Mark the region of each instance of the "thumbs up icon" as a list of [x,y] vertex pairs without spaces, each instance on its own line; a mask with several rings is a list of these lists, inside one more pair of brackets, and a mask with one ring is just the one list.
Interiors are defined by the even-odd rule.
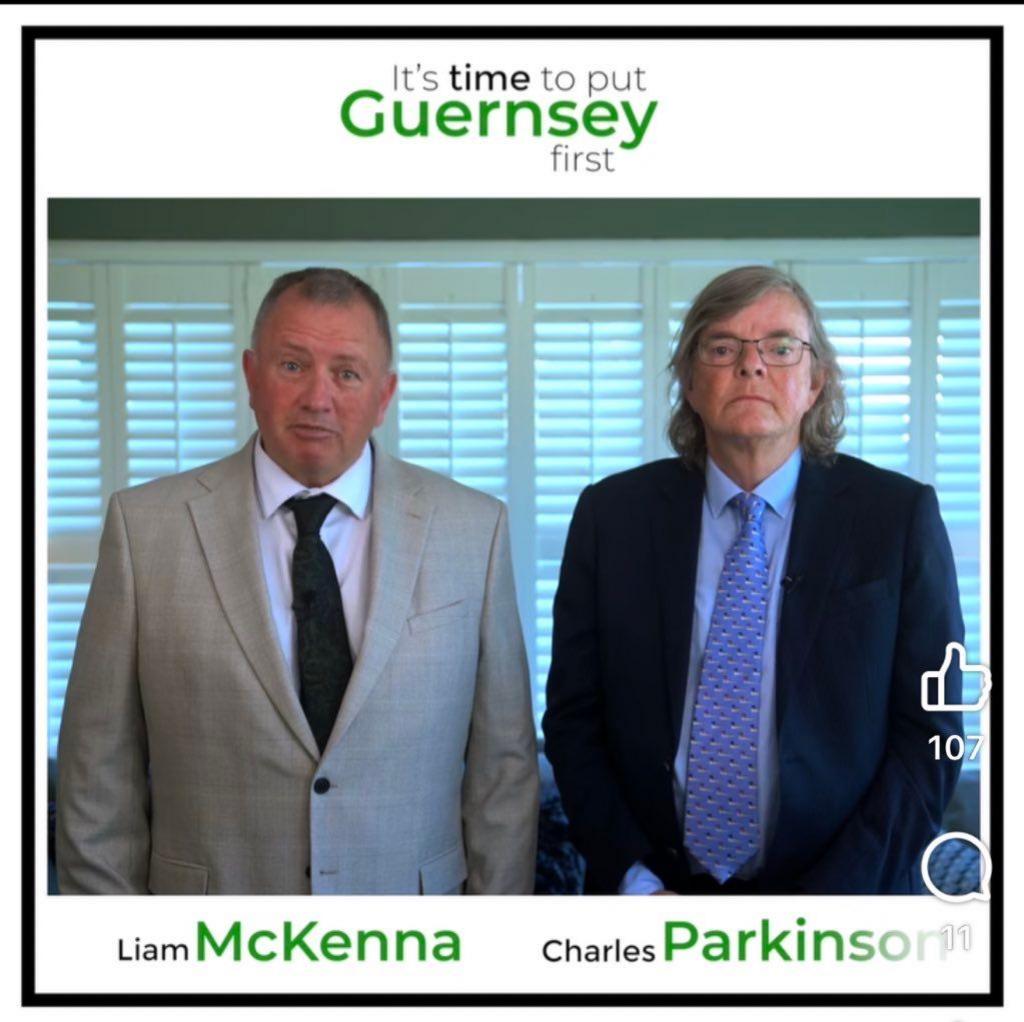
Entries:
[[[979,711],[986,705],[992,686],[990,669],[982,665],[970,665],[966,663],[966,652],[964,646],[952,640],[947,644],[943,662],[938,671],[925,671],[921,677],[921,707],[927,711]],[[946,675],[952,665],[962,673],[975,672],[980,675],[979,696],[975,703],[946,703]]]

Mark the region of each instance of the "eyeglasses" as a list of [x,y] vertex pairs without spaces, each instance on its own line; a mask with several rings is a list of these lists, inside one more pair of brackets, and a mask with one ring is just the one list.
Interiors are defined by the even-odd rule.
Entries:
[[729,366],[735,364],[741,354],[744,344],[754,344],[764,365],[786,367],[796,365],[801,361],[804,349],[812,347],[809,343],[791,336],[780,335],[757,339],[744,339],[728,336],[713,337],[700,342],[698,349],[700,361],[711,366]]

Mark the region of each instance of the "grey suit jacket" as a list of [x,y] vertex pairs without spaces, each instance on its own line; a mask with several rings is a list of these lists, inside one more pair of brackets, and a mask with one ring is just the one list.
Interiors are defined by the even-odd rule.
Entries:
[[328,744],[321,758],[276,641],[260,559],[251,442],[220,462],[114,494],[110,504],[67,692],[59,745],[57,851],[61,893],[291,894],[310,893],[532,893],[538,806],[537,764],[526,658],[514,596],[505,508],[499,501],[375,450],[370,548],[371,586],[363,645]]

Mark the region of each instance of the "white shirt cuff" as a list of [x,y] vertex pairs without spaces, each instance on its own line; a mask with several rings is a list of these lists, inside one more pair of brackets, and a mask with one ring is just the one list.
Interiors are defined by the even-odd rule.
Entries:
[[643,863],[638,861],[626,873],[618,888],[618,895],[649,895],[664,890],[664,886],[660,879],[647,868]]

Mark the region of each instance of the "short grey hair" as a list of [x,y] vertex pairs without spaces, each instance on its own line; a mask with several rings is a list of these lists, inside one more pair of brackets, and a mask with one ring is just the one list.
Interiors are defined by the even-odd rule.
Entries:
[[678,385],[668,426],[668,439],[683,461],[692,467],[704,468],[707,448],[703,422],[686,400],[687,387],[696,360],[697,348],[704,330],[713,323],[731,317],[770,292],[790,293],[802,305],[810,327],[809,343],[817,364],[811,372],[824,381],[814,405],[801,420],[800,439],[803,452],[808,459],[827,463],[834,460],[837,446],[844,434],[843,420],[847,410],[836,351],[827,336],[813,300],[795,278],[771,266],[751,265],[733,269],[714,278],[696,297],[683,322],[669,366],[673,381]]
[[251,346],[255,349],[260,331],[279,297],[292,288],[297,288],[300,295],[311,302],[339,306],[347,306],[359,301],[364,301],[373,313],[385,345],[387,366],[391,368],[393,357],[393,345],[388,314],[380,297],[374,288],[357,276],[343,269],[330,267],[308,267],[302,270],[292,271],[276,278],[262,301],[254,320],[251,337]]

